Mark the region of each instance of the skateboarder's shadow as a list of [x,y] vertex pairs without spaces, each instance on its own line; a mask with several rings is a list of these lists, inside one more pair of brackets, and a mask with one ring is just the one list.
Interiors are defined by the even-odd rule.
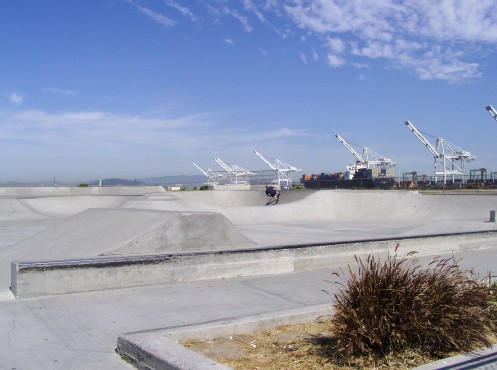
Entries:
[[273,205],[277,204],[278,200],[279,199],[271,199],[264,205],[268,206],[266,205]]

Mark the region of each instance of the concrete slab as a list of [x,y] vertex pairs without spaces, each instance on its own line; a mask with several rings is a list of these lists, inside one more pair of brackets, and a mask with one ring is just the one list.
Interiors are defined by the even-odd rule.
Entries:
[[[180,283],[15,300],[7,297],[8,283],[3,283],[0,294],[0,313],[0,369],[37,369],[42,368],[61,369],[126,369],[131,368],[114,351],[119,334],[124,333],[213,321],[328,303],[329,297],[321,291],[330,288],[324,281],[340,266],[334,264],[325,269],[285,274]],[[228,218],[237,230],[261,246],[315,242],[354,240],[373,236],[382,237],[450,232],[496,230],[496,224],[489,222],[489,211],[496,209],[497,198],[494,194],[456,195],[426,195],[413,192],[381,191],[309,191],[284,193],[279,205],[264,207],[267,199],[262,191],[215,195],[216,192],[165,192],[158,189],[151,192],[129,192],[114,205],[105,205],[119,210],[134,209],[218,212]],[[65,194],[52,190],[32,192],[17,190],[3,191],[0,196],[5,202],[0,208],[0,271],[9,270],[11,246],[68,220],[64,213],[64,206],[52,207],[51,203],[64,196],[69,198],[73,195],[64,190]],[[497,267],[496,247],[486,250],[460,251],[454,256],[484,275]],[[47,199],[30,204],[21,199],[47,197]],[[73,194],[78,197],[101,196],[84,193]],[[78,202],[74,200],[73,212],[79,213]],[[107,196],[123,197],[122,191]]]

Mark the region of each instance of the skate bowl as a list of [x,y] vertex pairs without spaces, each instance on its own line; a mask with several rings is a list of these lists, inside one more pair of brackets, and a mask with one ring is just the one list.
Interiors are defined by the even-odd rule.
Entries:
[[38,222],[36,218],[49,222],[47,228],[0,249],[3,261],[11,264],[10,275],[0,276],[0,282],[6,286],[8,277],[18,297],[34,296],[100,289],[107,289],[200,279],[277,273],[316,268],[333,263],[339,251],[345,248],[348,259],[354,253],[386,253],[398,244],[427,253],[476,248],[492,248],[497,246],[495,222],[489,222],[489,212],[497,208],[497,196],[492,194],[470,195],[428,195],[413,191],[370,191],[352,190],[284,191],[277,205],[264,206],[268,199],[263,190],[199,191],[168,192],[153,187],[138,191],[107,191],[108,195],[83,193],[78,189],[75,195],[61,194],[50,196],[43,192],[26,197],[11,196],[0,199],[0,216],[8,217],[10,213]]

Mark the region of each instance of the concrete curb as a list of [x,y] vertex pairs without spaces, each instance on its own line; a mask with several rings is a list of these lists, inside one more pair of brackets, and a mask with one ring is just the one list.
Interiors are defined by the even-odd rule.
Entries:
[[449,358],[443,359],[417,367],[411,370],[470,370],[468,369],[477,370],[488,370],[497,368],[497,345],[491,346],[493,347],[480,349],[465,354],[454,356]]
[[118,338],[116,352],[139,369],[203,370],[207,369],[226,370],[230,368],[220,364],[209,358],[182,346],[177,342],[188,339],[202,339],[206,340],[218,337],[249,333],[282,325],[301,323],[316,320],[331,313],[331,304],[322,304],[320,305],[303,307],[295,309],[274,312],[267,314],[224,319],[207,323],[121,334]]
[[448,253],[497,247],[497,231],[480,232],[401,238],[383,239],[334,243],[252,248],[233,250],[211,251],[118,257],[100,257],[85,259],[50,261],[15,261],[11,263],[11,290],[18,299],[60,294],[161,284],[175,282],[181,282],[295,272],[329,267],[341,262],[348,261],[355,255],[367,254],[384,255],[392,253],[397,245],[401,245],[401,255],[415,250],[419,257]]
[[[118,338],[116,352],[139,369],[149,369],[200,370],[208,369],[223,370],[229,370],[230,368],[183,346],[177,342],[189,339],[196,339],[205,340],[260,331],[282,325],[302,323],[317,320],[321,317],[326,317],[332,313],[331,304],[322,304],[258,315],[232,318],[205,323],[121,334]],[[488,365],[497,363],[497,346],[480,349],[464,354],[443,359],[414,368],[416,370],[438,370],[489,369]]]

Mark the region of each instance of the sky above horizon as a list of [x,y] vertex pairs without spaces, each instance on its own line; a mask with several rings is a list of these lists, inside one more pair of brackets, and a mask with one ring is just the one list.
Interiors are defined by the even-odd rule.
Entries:
[[484,108],[489,104],[497,108],[497,0],[404,1],[400,0],[231,0],[47,0],[43,1],[5,0],[0,3],[0,129],[2,168],[0,181],[83,181],[114,177],[130,179],[171,175],[201,175],[193,162],[205,169],[221,170],[213,158],[251,170],[268,170],[268,166],[254,153],[254,149],[271,160],[278,159],[302,169],[304,173],[341,172],[356,159],[334,136],[338,134],[360,151],[364,146],[397,162],[396,175],[412,171],[433,176],[433,156],[403,123],[409,119],[433,144],[438,136],[477,156],[476,160],[464,164],[467,175],[470,169],[485,168],[490,172],[496,170],[497,123]]

